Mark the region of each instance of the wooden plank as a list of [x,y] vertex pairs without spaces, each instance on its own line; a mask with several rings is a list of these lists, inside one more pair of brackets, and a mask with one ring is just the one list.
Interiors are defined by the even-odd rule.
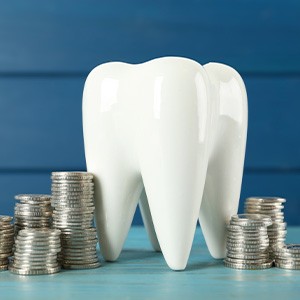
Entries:
[[120,60],[135,63],[144,61],[158,56],[173,55],[185,56],[198,60],[203,63],[211,61],[221,61],[238,68],[241,72],[268,73],[272,72],[300,73],[300,24],[299,20],[300,6],[299,1],[293,0],[284,1],[274,0],[261,1],[257,0],[236,1],[232,0],[196,1],[187,2],[180,0],[170,1],[166,0],[149,4],[139,0],[119,1],[85,1],[75,2],[68,0],[54,0],[46,4],[38,0],[18,1],[8,1],[0,0],[0,72],[81,72],[85,73],[99,63],[114,60]]
[[300,210],[300,190],[299,186],[300,178],[300,172],[290,173],[274,173],[270,172],[262,173],[252,172],[254,173],[245,174],[243,180],[239,212],[242,213],[244,209],[244,201],[246,197],[255,196],[280,196],[286,198],[287,200],[284,211],[286,220],[289,225],[300,225],[300,220],[299,216]]
[[[260,299],[270,300],[285,299],[298,299],[300,289],[299,285],[300,277],[300,272],[273,268],[266,270],[243,271],[226,268],[222,260],[213,259],[209,253],[202,234],[199,228],[196,229],[195,238],[186,270],[180,272],[176,272],[169,269],[163,257],[162,253],[154,252],[150,245],[144,228],[136,226],[130,230],[129,235],[119,259],[115,262],[105,262],[99,253],[102,267],[95,269],[86,269],[74,271],[64,270],[57,274],[49,276],[17,276],[9,272],[0,272],[0,286],[2,298],[6,300],[23,299],[32,299],[36,298],[45,300],[60,299],[70,299],[74,300],[89,299],[129,299],[134,300],[147,299],[163,300],[170,299],[176,300],[185,299],[207,299],[211,300],[228,299],[241,299],[245,300]],[[299,242],[300,227],[288,228],[290,241]]]
[[[1,101],[0,118],[0,169],[85,169],[85,164],[82,130],[81,107],[81,96],[85,78],[36,78],[0,78],[0,97]],[[245,81],[248,89],[249,103],[249,129],[246,160],[246,168],[254,169],[261,168],[271,168],[287,170],[300,168],[300,150],[299,146],[300,134],[300,123],[298,118],[300,109],[299,92],[300,78],[258,78],[246,77]]]
[[[300,173],[262,173],[253,173],[244,175],[240,206],[240,212],[243,211],[244,198],[251,196],[279,196],[286,197],[288,201],[285,206],[285,216],[289,225],[300,225],[300,220],[299,216],[300,208],[300,191],[299,187],[300,177]],[[50,177],[50,173],[45,172],[23,173],[6,173],[0,172],[0,177],[1,187],[0,191],[1,203],[0,214],[13,214],[14,200],[14,195],[22,193],[50,193],[50,186],[51,182]],[[137,210],[133,224],[138,225],[143,224],[139,210]]]
[[300,77],[296,78],[246,78],[245,79],[248,95],[249,117],[248,135],[246,157],[246,167],[251,168],[268,168],[291,169],[300,167],[300,128],[299,115],[300,103],[299,99],[300,95],[299,91]]

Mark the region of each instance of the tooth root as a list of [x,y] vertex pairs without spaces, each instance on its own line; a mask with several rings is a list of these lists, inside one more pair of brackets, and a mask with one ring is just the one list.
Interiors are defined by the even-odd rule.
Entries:
[[127,149],[121,152],[120,140],[114,123],[113,112],[106,110],[100,117],[101,109],[101,89],[98,88],[101,83],[101,68],[98,67],[91,72],[86,82],[84,91],[83,102],[83,127],[87,170],[94,174],[95,188],[95,217],[99,239],[101,252],[105,259],[109,261],[113,261],[117,259],[120,253],[131,224],[133,217],[143,186],[141,178],[130,158],[128,160]]
[[155,251],[160,252],[161,250],[154,227],[147,197],[145,191],[144,189],[141,195],[139,205],[144,225],[146,229],[150,241],[152,246]]
[[150,109],[145,109],[142,117],[144,121],[141,130],[143,134],[139,155],[142,176],[157,237],[165,259],[170,268],[176,270],[183,270],[186,266],[193,240],[199,213],[207,165],[207,134],[209,118],[209,111],[210,107],[206,90],[206,74],[202,74],[198,64],[195,73],[184,74],[184,78],[178,78],[173,82],[174,74],[167,77],[157,94],[165,96],[160,101],[160,107],[156,112],[159,118],[155,121]]
[[[95,195],[95,205],[97,213],[95,217],[97,227],[99,236],[100,249],[103,256],[107,261],[115,261],[119,256],[128,233],[142,188],[142,183],[139,184],[134,176],[129,176],[129,174],[120,172],[120,169],[111,170],[112,165],[109,165],[110,170],[106,169],[106,174],[93,170],[92,173],[94,173],[96,178]],[[102,164],[102,169],[105,169]]]
[[214,133],[211,143],[211,148],[206,179],[199,219],[204,236],[209,250],[212,256],[216,258],[223,258],[226,254],[226,225],[232,215],[237,213],[242,179],[246,141],[247,123],[247,96],[243,81],[237,72],[231,68],[221,64],[211,63],[204,66],[211,82],[217,92],[215,98],[217,105],[216,107],[219,112],[216,117]]

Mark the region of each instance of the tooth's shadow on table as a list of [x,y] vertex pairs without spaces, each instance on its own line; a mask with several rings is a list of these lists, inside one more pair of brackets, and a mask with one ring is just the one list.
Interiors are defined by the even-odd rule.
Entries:
[[156,257],[157,258],[162,256],[161,252],[157,252],[149,250],[141,249],[126,249],[122,250],[121,254],[118,260],[117,261],[121,263],[124,262],[136,261],[143,260],[141,261],[152,259]]
[[[114,262],[107,262],[103,261],[102,266],[109,269],[114,269],[119,267],[124,266],[135,268],[138,264],[140,272],[144,267],[149,273],[149,266],[153,272],[170,271],[174,272],[167,265],[161,252],[156,252],[151,250],[139,249],[124,249],[121,254],[118,260]],[[212,268],[217,268],[223,265],[222,260],[210,260],[208,261],[190,261],[187,266],[184,272],[192,272]]]

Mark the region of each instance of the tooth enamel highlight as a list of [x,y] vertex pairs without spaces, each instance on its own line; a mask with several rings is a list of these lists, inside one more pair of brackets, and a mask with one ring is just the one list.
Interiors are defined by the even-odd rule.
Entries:
[[246,90],[242,79],[238,73],[232,68],[222,64],[214,63],[209,63],[204,66],[214,90],[213,101],[216,113],[212,133],[210,154],[205,186],[199,218],[199,220],[209,251],[214,258],[224,258],[226,254],[226,235],[225,226],[229,221],[231,216],[237,213],[238,208],[242,179],[247,133],[247,99]]
[[[203,67],[190,59],[171,57],[158,59],[139,65],[132,65],[121,63],[109,63],[98,66],[89,75],[85,84],[83,99],[83,124],[87,169],[96,176],[95,191],[96,221],[102,253],[106,260],[116,260],[120,253],[131,223],[139,198],[143,220],[154,249],[162,251],[168,265],[175,270],[183,270],[186,266],[194,236],[197,221],[200,211],[200,221],[207,244],[212,255],[217,258],[225,256],[225,223],[237,210],[242,176],[247,126],[247,103],[245,90],[241,77],[232,69],[222,64],[209,64]],[[141,195],[144,186],[146,192]]]

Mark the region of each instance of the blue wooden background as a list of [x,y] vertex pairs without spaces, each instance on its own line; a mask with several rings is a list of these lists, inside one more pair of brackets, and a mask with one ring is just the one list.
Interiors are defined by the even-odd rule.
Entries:
[[[85,170],[81,115],[81,99],[84,80],[90,70],[99,63],[116,60],[138,63],[160,56],[173,55],[190,57],[204,64],[210,61],[222,62],[231,65],[241,73],[246,83],[249,99],[249,132],[241,202],[249,195],[279,195],[287,198],[286,217],[289,225],[300,225],[300,90],[300,2],[296,0],[232,0],[182,1],[178,0],[148,1],[135,0],[119,1],[58,0],[44,1],[37,0],[17,1],[0,0],[0,214],[12,214],[14,203],[13,196],[18,193],[50,193],[50,172],[54,170]],[[134,223],[140,225],[141,219],[138,211]]]

